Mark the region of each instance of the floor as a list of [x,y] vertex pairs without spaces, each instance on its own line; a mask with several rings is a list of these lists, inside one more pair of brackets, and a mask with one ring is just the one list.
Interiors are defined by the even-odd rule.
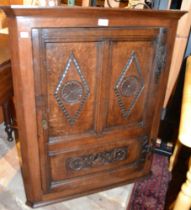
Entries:
[[[0,210],[28,210],[32,208],[26,206],[25,203],[26,200],[23,185],[19,163],[19,158],[17,154],[16,147],[14,142],[7,142],[3,124],[0,124]],[[36,208],[38,210],[126,210],[127,205],[133,188],[133,184],[129,184],[122,187],[114,188],[115,189],[105,191],[76,199],[71,200],[52,205],[46,207]]]

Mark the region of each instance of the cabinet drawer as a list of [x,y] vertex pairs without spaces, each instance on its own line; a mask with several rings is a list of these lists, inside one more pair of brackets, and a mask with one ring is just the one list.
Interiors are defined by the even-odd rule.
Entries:
[[52,182],[65,180],[78,178],[85,176],[94,176],[97,174],[106,172],[114,169],[126,167],[132,167],[132,163],[136,169],[139,164],[134,164],[140,162],[142,157],[143,148],[143,144],[147,141],[147,137],[143,137],[126,139],[127,138],[118,139],[117,141],[113,139],[98,144],[98,140],[95,139],[94,143],[85,143],[79,147],[58,149],[58,151],[49,151],[50,165],[50,175]]

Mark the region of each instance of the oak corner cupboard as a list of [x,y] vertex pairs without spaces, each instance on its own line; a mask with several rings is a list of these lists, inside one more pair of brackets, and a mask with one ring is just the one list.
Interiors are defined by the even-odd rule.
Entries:
[[27,198],[27,204],[33,207],[64,200],[124,184],[133,181],[150,173],[150,169],[152,157],[152,142],[157,136],[161,110],[165,93],[175,34],[178,19],[185,13],[172,11],[134,10],[116,9],[51,7],[53,8],[12,6],[1,6],[8,17],[10,36],[13,81],[16,101],[16,107],[21,147],[23,179]]

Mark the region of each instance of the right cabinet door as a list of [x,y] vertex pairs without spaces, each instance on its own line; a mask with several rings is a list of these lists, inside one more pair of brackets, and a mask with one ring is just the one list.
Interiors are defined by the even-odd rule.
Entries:
[[136,128],[136,133],[138,128],[142,128],[142,132],[146,135],[150,136],[150,133],[156,106],[161,99],[156,97],[159,89],[159,83],[160,75],[165,63],[166,45],[166,30],[163,28],[146,28],[144,29],[131,29],[127,36],[120,36],[116,37],[108,43],[108,55],[109,59],[106,77],[107,88],[105,88],[106,93],[104,94],[106,103],[105,108],[105,122],[103,130],[108,131],[121,130],[126,131],[127,129]]

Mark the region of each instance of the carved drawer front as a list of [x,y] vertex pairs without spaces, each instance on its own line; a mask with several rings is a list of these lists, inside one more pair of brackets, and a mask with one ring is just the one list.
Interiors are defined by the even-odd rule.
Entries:
[[[54,148],[54,147],[59,149],[55,150],[49,151],[50,165],[50,179],[51,181],[50,186],[53,191],[63,189],[65,185],[74,183],[78,185],[78,187],[84,187],[82,181],[85,177],[91,179],[91,183],[88,187],[93,187],[94,180],[96,180],[97,184],[103,184],[102,176],[106,176],[112,180],[112,177],[109,172],[113,170],[118,171],[136,171],[137,169],[142,167],[142,163],[144,163],[147,151],[146,147],[148,147],[148,137],[140,137],[138,138],[132,138],[128,139],[124,138],[120,138],[116,141],[115,139],[111,140],[107,139],[107,142],[103,139],[99,144],[95,141],[80,143],[77,140],[74,144],[79,146],[67,147],[67,142],[64,148],[57,146],[50,145],[50,150]],[[122,176],[121,181],[125,178]],[[87,183],[88,186],[88,180]]]

